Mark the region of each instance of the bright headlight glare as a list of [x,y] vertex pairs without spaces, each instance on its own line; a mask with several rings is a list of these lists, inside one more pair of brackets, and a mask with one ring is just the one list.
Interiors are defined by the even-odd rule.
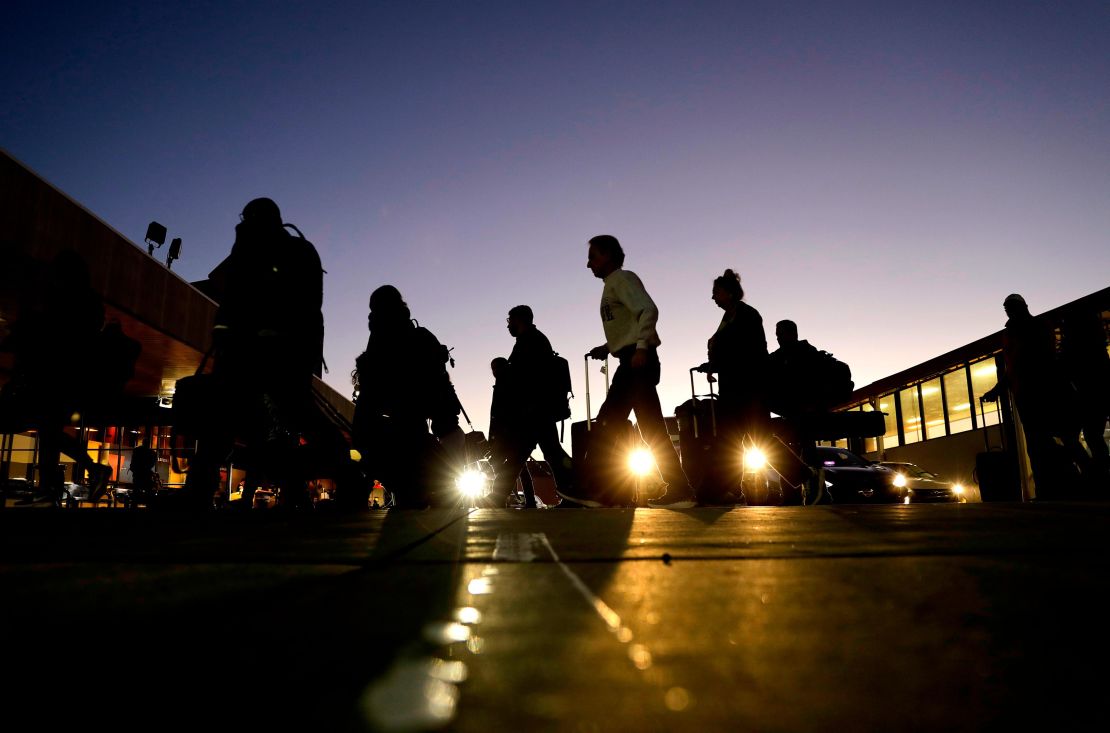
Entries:
[[476,498],[480,496],[484,493],[486,486],[486,478],[484,474],[477,470],[471,469],[462,473],[456,480],[456,485],[460,493],[470,498]]
[[743,459],[743,465],[746,471],[756,471],[765,468],[768,462],[766,454],[758,448],[751,447],[744,450]]
[[962,484],[957,483],[953,487],[953,492],[958,495],[962,495],[964,493],[965,489]]
[[904,474],[898,473],[894,477],[892,482],[894,486],[900,488],[904,488],[907,484],[907,480]]
[[639,448],[632,451],[629,457],[629,468],[636,476],[645,476],[654,468],[654,459],[650,451],[644,448]]

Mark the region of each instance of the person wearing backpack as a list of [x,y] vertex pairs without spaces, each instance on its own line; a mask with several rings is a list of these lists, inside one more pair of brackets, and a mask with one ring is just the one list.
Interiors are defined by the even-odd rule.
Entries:
[[460,455],[465,454],[465,437],[459,425],[461,405],[446,369],[450,354],[432,332],[415,322],[399,290],[391,285],[382,285],[370,295],[368,324],[370,333],[366,349],[356,360],[354,376],[358,391],[353,426],[353,441],[363,458],[364,470],[393,493],[399,507],[419,508],[444,500],[455,470],[462,469]]
[[[219,305],[212,334],[215,373],[223,385],[229,400],[209,420],[189,470],[185,488],[167,507],[202,510],[209,508],[218,485],[220,467],[237,439],[249,447],[253,459],[251,487],[264,475],[282,486],[284,508],[309,508],[305,469],[294,456],[299,446],[305,443],[338,467],[349,450],[337,430],[328,427],[312,400],[312,377],[320,374],[323,361],[323,267],[313,243],[288,231],[277,204],[269,198],[251,200],[242,211],[231,253],[209,275],[212,295]],[[243,505],[251,506],[249,495]]]
[[[571,460],[563,449],[558,437],[557,422],[569,416],[567,400],[568,384],[560,371],[567,363],[557,357],[548,338],[534,324],[534,313],[528,305],[517,305],[508,312],[507,329],[516,341],[509,357],[505,376],[498,378],[498,386],[508,386],[510,398],[514,406],[514,429],[497,431],[504,457],[496,468],[497,476],[492,496],[494,503],[503,503],[512,491],[517,477],[523,468],[528,457],[537,446],[550,466],[557,488],[569,491],[573,476]],[[534,497],[526,497],[526,506],[535,507]]]
[[771,410],[784,418],[793,419],[809,413],[825,412],[852,394],[852,383],[847,365],[837,360],[829,353],[818,349],[805,340],[799,340],[796,322],[783,320],[776,323],[776,337],[780,347],[769,355]]

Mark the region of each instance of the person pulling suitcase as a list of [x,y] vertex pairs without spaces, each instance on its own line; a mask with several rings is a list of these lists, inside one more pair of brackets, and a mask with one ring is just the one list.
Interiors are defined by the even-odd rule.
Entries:
[[[663,495],[648,501],[648,506],[675,509],[693,508],[697,502],[666,428],[656,388],[659,382],[661,369],[657,351],[661,341],[657,332],[658,309],[636,274],[623,268],[625,254],[618,240],[610,235],[598,235],[589,240],[587,268],[604,283],[600,311],[606,342],[588,353],[592,359],[605,360],[611,353],[618,359],[619,365],[597,419],[604,441],[612,437],[612,429],[627,420],[630,413],[635,411],[637,422],[668,487]],[[559,492],[564,498],[589,506],[599,506],[616,503],[610,494],[612,487],[594,486],[575,486],[574,496]]]

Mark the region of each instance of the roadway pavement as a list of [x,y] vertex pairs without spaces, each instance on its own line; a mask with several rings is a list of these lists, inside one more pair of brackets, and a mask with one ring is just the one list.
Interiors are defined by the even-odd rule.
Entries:
[[780,507],[689,510],[440,510],[287,516],[261,511],[188,518],[149,512],[0,510],[0,722],[6,730],[149,730],[153,729],[403,731],[856,731],[1107,730],[1106,679],[1110,504],[1000,504]]

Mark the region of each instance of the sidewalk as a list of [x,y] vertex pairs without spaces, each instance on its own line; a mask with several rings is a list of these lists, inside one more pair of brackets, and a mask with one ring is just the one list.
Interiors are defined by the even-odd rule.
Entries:
[[146,512],[5,511],[0,517],[4,722],[20,720],[50,731],[70,724],[114,730],[204,726],[210,729],[415,730],[419,729],[598,731],[691,730],[979,730],[1051,725],[1057,730],[1105,729],[1102,682],[1108,643],[1100,630],[1110,608],[1100,592],[1110,564],[1106,543],[1110,506],[1099,504],[964,504],[951,505],[660,510],[444,510],[282,518],[265,511],[187,519]]

